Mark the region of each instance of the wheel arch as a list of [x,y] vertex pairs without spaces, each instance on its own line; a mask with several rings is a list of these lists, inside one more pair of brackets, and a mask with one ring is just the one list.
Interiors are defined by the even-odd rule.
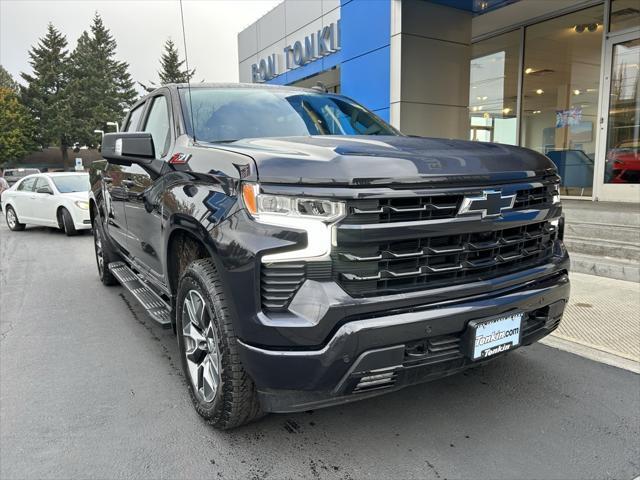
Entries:
[[174,227],[168,236],[166,246],[166,261],[167,285],[172,295],[176,295],[180,277],[190,262],[204,258],[211,258],[217,263],[215,250],[202,234],[196,230],[179,227]]
[[63,228],[63,221],[61,216],[62,214],[62,210],[65,209],[68,211],[70,209],[63,203],[61,203],[57,205],[56,210],[56,219],[58,223],[59,228]]

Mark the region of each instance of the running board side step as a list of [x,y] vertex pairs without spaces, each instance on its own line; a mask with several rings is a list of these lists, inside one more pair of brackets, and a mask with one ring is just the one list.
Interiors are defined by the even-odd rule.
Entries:
[[125,289],[129,291],[144,308],[152,319],[164,328],[171,328],[171,323],[170,306],[163,300],[140,279],[141,278],[122,261],[109,263],[108,267],[111,272]]

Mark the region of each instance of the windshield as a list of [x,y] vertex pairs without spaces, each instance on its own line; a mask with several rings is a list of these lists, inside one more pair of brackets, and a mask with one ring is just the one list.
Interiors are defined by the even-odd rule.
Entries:
[[69,175],[67,176],[59,176],[51,177],[51,179],[60,193],[86,192],[90,190],[89,175]]
[[[192,88],[191,93],[191,102],[193,106],[193,121],[196,127],[196,139],[211,142],[221,142],[252,138],[322,135],[398,135],[395,130],[361,106],[343,97],[336,95],[289,90],[235,88],[224,89],[212,88]],[[184,117],[188,132],[192,134],[188,89],[180,89]]]

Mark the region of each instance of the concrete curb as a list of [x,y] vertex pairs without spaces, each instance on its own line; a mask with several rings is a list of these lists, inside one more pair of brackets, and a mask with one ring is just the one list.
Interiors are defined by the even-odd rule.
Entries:
[[540,343],[558,349],[598,362],[640,374],[640,362],[614,354],[610,352],[601,350],[585,344],[576,341],[551,335],[539,341]]

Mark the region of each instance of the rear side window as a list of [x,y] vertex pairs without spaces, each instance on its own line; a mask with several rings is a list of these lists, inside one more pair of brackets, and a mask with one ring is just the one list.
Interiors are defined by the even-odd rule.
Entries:
[[165,96],[158,96],[154,98],[145,126],[144,131],[151,133],[153,140],[156,156],[156,158],[161,158],[166,154],[170,144],[170,128],[168,110],[167,100]]
[[17,190],[20,191],[34,191],[34,186],[36,181],[36,177],[31,177],[33,178],[28,178],[24,180],[18,185]]
[[125,131],[129,132],[133,132],[138,131],[139,122],[143,112],[144,108],[144,103],[132,110],[132,111],[129,117]]

